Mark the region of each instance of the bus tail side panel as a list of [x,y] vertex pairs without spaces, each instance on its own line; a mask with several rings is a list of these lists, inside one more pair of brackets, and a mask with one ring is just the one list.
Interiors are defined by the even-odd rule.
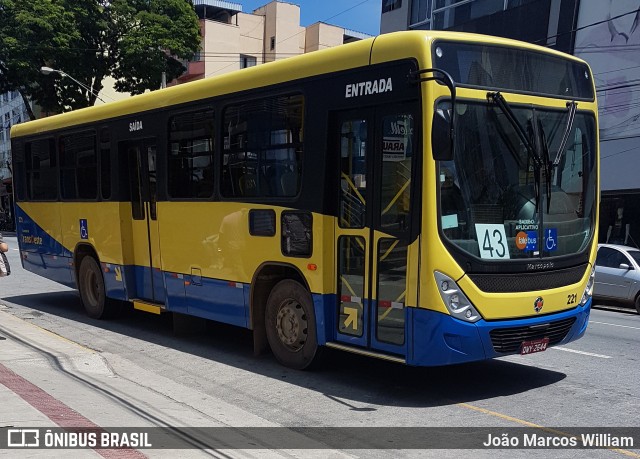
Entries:
[[[73,270],[72,254],[57,240],[31,218],[18,203],[16,207],[17,227],[17,238],[21,254],[22,266],[27,270],[46,278],[70,287],[76,288]],[[52,221],[52,231],[58,231],[58,224]]]
[[22,251],[22,262],[23,268],[38,275],[72,288],[76,288],[75,276],[73,274],[73,259],[66,257],[41,253]]
[[[482,320],[474,324],[463,322],[446,314],[426,309],[409,308],[409,319],[407,323],[407,332],[412,345],[407,360],[409,365],[430,366],[456,364],[493,358],[520,353],[519,342],[513,342],[507,352],[496,352],[490,333],[503,331],[512,335],[516,332],[526,337],[529,327],[539,327],[545,324],[561,324],[565,321],[571,321],[566,330],[562,328],[561,335],[555,334],[556,341],[551,340],[550,345],[561,345],[580,338],[585,332],[590,314],[591,300],[584,306],[580,306],[569,311],[524,319],[509,320],[489,322]],[[413,323],[413,329],[408,325]]]

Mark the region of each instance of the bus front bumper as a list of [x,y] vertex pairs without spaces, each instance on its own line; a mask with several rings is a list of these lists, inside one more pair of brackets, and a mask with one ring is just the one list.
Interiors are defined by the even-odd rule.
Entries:
[[410,344],[406,361],[409,365],[424,366],[438,366],[476,361],[520,353],[521,342],[549,335],[550,341],[549,346],[564,344],[577,339],[584,335],[588,322],[592,300],[588,300],[586,304],[567,311],[535,317],[494,321],[481,320],[472,324],[432,310],[413,308],[408,308],[409,319],[407,323],[414,325],[407,330]]

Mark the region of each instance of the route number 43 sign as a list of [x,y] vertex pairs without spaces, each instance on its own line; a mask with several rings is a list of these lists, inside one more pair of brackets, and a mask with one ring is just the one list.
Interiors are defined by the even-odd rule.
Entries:
[[481,258],[488,259],[509,259],[510,257],[504,225],[498,224],[475,224],[478,241],[479,250]]

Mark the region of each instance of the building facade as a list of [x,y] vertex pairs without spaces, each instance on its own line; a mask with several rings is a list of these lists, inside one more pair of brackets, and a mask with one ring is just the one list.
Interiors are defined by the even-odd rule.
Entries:
[[17,91],[0,94],[0,231],[5,230],[12,229],[15,225],[13,213],[11,158],[10,130],[13,125],[29,119],[24,102],[21,96]]
[[174,84],[200,79],[317,50],[370,37],[368,35],[342,28],[337,26],[319,22],[305,28],[300,25],[300,7],[292,3],[273,1],[249,13],[243,13],[241,4],[216,0],[194,0],[194,6],[200,20],[201,40],[201,50],[193,61],[186,62],[187,70]]
[[600,242],[620,243],[638,247],[640,241],[640,0],[382,0],[381,33],[410,29],[428,29],[451,30],[480,33],[522,40],[576,55],[589,63],[594,74],[599,107],[601,168]]

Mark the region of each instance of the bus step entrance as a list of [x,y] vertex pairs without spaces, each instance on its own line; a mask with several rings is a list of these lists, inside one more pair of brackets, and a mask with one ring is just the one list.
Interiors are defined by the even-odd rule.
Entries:
[[165,305],[160,303],[153,303],[146,301],[137,299],[133,299],[132,302],[135,309],[151,313],[160,315],[162,313],[166,311]]

